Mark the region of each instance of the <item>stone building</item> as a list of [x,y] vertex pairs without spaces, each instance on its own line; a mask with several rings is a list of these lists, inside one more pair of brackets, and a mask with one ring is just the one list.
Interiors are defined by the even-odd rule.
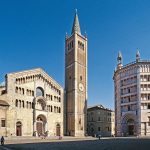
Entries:
[[87,122],[86,118],[87,100],[87,37],[81,35],[80,27],[77,12],[75,14],[72,30],[71,36],[66,36],[65,41],[66,46],[65,47],[65,93],[63,88],[59,84],[40,68],[31,70],[22,71],[14,73],[8,73],[5,77],[5,84],[0,86],[0,135],[9,136],[36,136],[44,134],[51,135],[63,135],[80,136],[84,136],[86,132],[86,126]]
[[63,126],[63,112],[64,92],[63,88],[53,79],[46,73],[41,69],[36,69],[7,74],[5,77],[5,85],[0,86],[0,123],[0,135],[10,136],[8,135],[17,136],[27,136],[47,134],[50,135],[63,135],[64,131]]
[[86,125],[87,123],[86,118],[87,112],[86,114],[87,108],[87,37],[82,35],[81,32],[77,12],[75,14],[74,21],[71,34],[70,36],[66,35],[65,60],[65,82],[66,102],[65,101],[66,110],[65,114],[66,120],[66,131],[67,135],[78,136],[84,136],[86,133],[86,129],[87,129]]
[[114,111],[111,110],[107,108],[105,108],[101,105],[95,105],[97,106],[89,107],[87,110],[87,130],[88,135],[95,136],[99,135],[104,136],[111,136],[115,134],[115,116]]
[[149,136],[150,134],[150,61],[140,59],[140,54],[138,50],[136,56],[136,61],[133,62],[126,65],[122,65],[122,56],[120,52],[119,51],[118,58],[117,57],[118,63],[117,68],[114,72],[114,76],[113,78],[114,82],[115,108],[115,116],[116,120],[115,121],[116,135],[119,136],[132,136],[136,135],[141,136]]

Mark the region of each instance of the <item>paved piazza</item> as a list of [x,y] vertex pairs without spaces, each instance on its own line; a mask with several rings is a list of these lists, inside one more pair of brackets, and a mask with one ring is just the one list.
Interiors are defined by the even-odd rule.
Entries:
[[10,140],[6,140],[6,144],[5,147],[0,146],[0,150],[85,150],[83,149],[88,150],[149,150],[150,144],[150,138],[103,138],[100,140],[99,140],[96,138],[68,138],[66,137],[61,140],[55,139],[22,139],[18,140],[16,139]]

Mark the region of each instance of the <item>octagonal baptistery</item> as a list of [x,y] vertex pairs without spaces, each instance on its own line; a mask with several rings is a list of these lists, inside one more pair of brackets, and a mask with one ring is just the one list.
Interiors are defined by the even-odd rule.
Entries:
[[63,135],[63,115],[64,91],[62,87],[53,79],[46,73],[42,69],[38,68],[38,69],[29,70],[13,73],[8,73],[5,77],[5,84],[0,86],[0,115],[0,129],[0,135],[9,136],[56,136]]
[[120,52],[119,51],[118,58],[117,57],[118,62],[117,69],[115,69],[113,78],[114,82],[115,112],[115,122],[116,136],[150,136],[150,61],[140,59],[140,54],[138,50],[136,56],[136,61],[133,62],[126,65],[122,65],[122,56]]

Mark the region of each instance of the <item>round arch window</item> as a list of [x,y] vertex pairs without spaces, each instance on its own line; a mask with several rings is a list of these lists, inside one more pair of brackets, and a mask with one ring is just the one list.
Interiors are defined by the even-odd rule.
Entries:
[[44,96],[44,91],[42,87],[37,87],[36,90],[36,97],[40,96]]

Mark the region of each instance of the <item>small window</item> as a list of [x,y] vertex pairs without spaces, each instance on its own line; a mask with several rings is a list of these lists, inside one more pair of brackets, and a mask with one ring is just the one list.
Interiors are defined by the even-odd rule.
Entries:
[[150,104],[148,104],[147,108],[150,109]]
[[15,106],[18,107],[18,100],[16,98]]
[[1,120],[1,127],[6,127],[5,120]]
[[128,111],[130,111],[131,110],[129,105],[128,107]]
[[130,89],[128,89],[128,93],[130,93]]
[[80,81],[82,81],[82,76],[80,76]]
[[130,101],[130,96],[128,99],[129,103]]
[[100,127],[98,127],[98,131],[100,131]]

